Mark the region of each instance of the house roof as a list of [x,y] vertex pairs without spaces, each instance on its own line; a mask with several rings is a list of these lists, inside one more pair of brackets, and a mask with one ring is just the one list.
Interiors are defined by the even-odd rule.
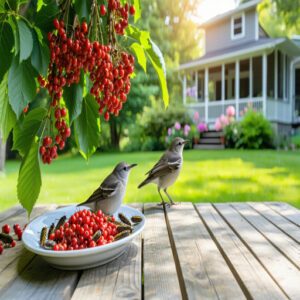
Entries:
[[190,69],[212,63],[217,63],[221,61],[229,60],[235,57],[238,57],[265,50],[270,49],[270,50],[276,47],[283,48],[294,56],[300,55],[300,48],[294,43],[291,40],[283,38],[261,38],[258,40],[245,43],[231,47],[210,52],[199,58],[189,62],[184,63],[179,66],[178,70]]
[[228,11],[222,14],[220,14],[216,16],[201,24],[200,23],[200,27],[208,27],[208,26],[221,20],[227,18],[231,16],[239,13],[243,11],[246,11],[255,7],[262,1],[260,0],[250,0],[252,1],[248,1],[242,4],[241,4],[234,9]]

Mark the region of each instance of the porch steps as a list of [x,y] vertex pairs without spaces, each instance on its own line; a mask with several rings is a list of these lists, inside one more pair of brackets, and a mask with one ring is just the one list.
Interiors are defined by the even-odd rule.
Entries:
[[213,150],[221,150],[225,148],[221,141],[221,136],[222,138],[223,134],[222,132],[213,131],[209,131],[201,134],[201,137],[199,143],[200,144],[194,145],[194,149]]

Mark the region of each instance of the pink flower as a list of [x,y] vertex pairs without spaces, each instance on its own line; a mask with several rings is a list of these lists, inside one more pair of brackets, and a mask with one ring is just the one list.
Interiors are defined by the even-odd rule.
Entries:
[[202,133],[203,132],[207,131],[207,125],[205,123],[201,122],[200,122],[197,127],[198,132]]
[[220,120],[221,119],[217,119],[214,126],[216,131],[218,131],[222,130],[222,124]]
[[181,124],[178,122],[177,121],[174,125],[174,127],[176,130],[180,130],[181,128]]
[[168,136],[171,136],[172,134],[172,129],[170,128],[168,128]]
[[200,117],[198,112],[196,111],[195,110],[194,117],[194,121],[197,123],[198,122]]
[[184,127],[184,135],[187,136],[188,136],[189,133],[191,128],[190,127],[187,123]]
[[219,119],[223,127],[224,126],[225,126],[229,124],[229,120],[226,116],[222,114],[220,117],[220,119]]
[[229,117],[234,117],[235,115],[235,110],[234,106],[230,106],[228,107],[227,107],[226,111],[226,115]]

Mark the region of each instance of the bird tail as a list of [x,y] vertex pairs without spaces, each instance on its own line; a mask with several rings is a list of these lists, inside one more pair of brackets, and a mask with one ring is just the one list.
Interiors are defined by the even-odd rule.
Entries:
[[148,184],[149,183],[149,179],[148,178],[144,180],[138,187],[139,189]]

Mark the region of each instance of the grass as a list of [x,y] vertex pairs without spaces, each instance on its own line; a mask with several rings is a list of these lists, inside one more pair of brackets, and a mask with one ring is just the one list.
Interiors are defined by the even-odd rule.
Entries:
[[[169,190],[175,201],[210,202],[256,201],[284,201],[300,208],[300,157],[299,152],[259,151],[240,151],[236,150],[216,151],[193,151],[184,152],[184,165],[180,176],[176,184]],[[95,155],[87,162],[79,156],[66,156],[62,157],[49,166],[43,166],[43,184],[38,203],[56,203],[61,204],[78,203],[86,199],[99,185],[102,180],[108,175],[115,164],[122,160],[132,163],[139,163],[138,167],[133,170],[130,177],[125,202],[156,202],[160,200],[154,185],[149,185],[138,191],[137,186],[143,179],[145,172],[154,164],[161,154],[157,152],[143,152],[141,153],[131,153],[99,154]],[[6,174],[0,178],[0,210],[6,209],[18,203],[16,193],[16,185],[19,165],[19,161],[8,161],[6,167]]]

